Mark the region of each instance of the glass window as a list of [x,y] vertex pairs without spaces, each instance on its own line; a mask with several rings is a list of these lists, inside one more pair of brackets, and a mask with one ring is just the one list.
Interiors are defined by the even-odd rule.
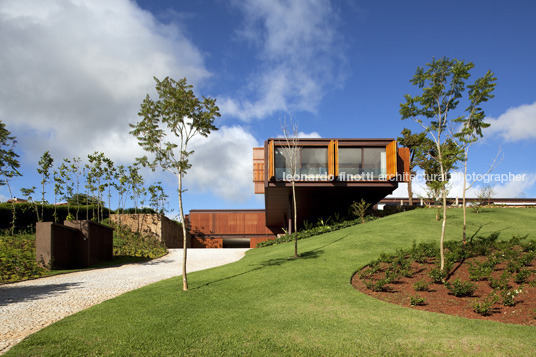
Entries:
[[290,165],[289,150],[281,147],[274,148],[275,164],[275,176],[277,180],[283,180],[284,176],[290,174]]
[[380,175],[386,175],[386,148],[363,148],[363,167],[362,174],[365,175],[365,179],[378,179]]
[[338,149],[339,157],[339,174],[342,178],[345,175],[356,175],[361,174],[362,160],[362,148],[348,148],[344,147]]
[[301,163],[299,173],[301,175],[327,175],[328,171],[328,148],[305,147],[301,149]]

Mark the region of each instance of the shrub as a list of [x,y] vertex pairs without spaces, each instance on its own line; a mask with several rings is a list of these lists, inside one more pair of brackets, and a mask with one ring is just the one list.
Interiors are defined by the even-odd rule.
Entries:
[[376,292],[386,291],[387,290],[387,286],[391,281],[392,280],[388,278],[384,278],[376,281],[366,281],[365,279],[365,284],[368,289],[373,291]]
[[493,306],[498,300],[498,298],[494,290],[483,300],[473,302],[472,309],[473,307],[473,311],[483,316],[487,316],[492,314],[493,310]]
[[35,236],[31,235],[17,235],[15,236],[6,236],[0,237],[0,283],[10,282],[45,276],[48,270],[47,268],[40,265],[36,262],[35,255]]
[[514,279],[514,280],[517,284],[521,284],[526,283],[532,274],[532,272],[526,269],[521,269],[516,275]]
[[509,279],[511,275],[508,271],[504,271],[502,275],[497,279],[490,277],[489,284],[491,288],[496,289],[503,290],[507,290],[510,288],[509,283]]
[[429,289],[429,283],[423,280],[418,280],[413,286],[414,290],[417,291],[428,291]]
[[413,306],[420,306],[425,305],[425,299],[421,297],[417,296],[410,296],[410,305]]
[[489,261],[485,261],[487,262],[473,264],[469,262],[469,268],[468,268],[470,275],[470,280],[476,281],[487,280],[489,279],[494,269],[494,265],[490,264]]
[[441,270],[439,267],[435,267],[429,272],[429,276],[435,284],[442,284],[444,280],[447,276],[448,275],[446,271],[446,268],[445,270]]
[[147,258],[151,259],[159,257],[163,255],[167,252],[167,249],[164,242],[163,242],[155,236],[149,235],[142,235],[135,233],[124,227],[114,225],[114,256],[129,256]]
[[507,264],[506,270],[511,273],[516,273],[520,271],[522,267],[521,263],[518,261],[509,261]]
[[503,290],[502,289],[501,294],[503,301],[503,305],[506,306],[514,306],[515,304],[515,298],[522,292],[521,288],[516,290]]
[[529,266],[533,263],[532,262],[536,256],[536,252],[527,252],[529,253],[525,254],[521,257],[519,261],[521,265],[525,266]]
[[456,279],[455,281],[451,283],[447,282],[445,284],[446,287],[453,295],[457,297],[461,297],[470,296],[475,292],[476,288],[475,284],[474,284],[470,282],[464,282],[460,279]]

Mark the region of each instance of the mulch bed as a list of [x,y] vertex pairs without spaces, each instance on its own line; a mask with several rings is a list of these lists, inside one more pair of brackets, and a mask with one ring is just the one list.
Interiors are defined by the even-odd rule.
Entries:
[[[473,305],[475,301],[482,301],[493,291],[488,280],[472,282],[478,287],[471,297],[456,297],[442,284],[432,284],[428,273],[436,266],[432,258],[423,263],[411,262],[412,277],[399,277],[394,281],[386,285],[385,291],[376,292],[369,289],[360,275],[360,270],[352,277],[352,285],[358,290],[377,299],[415,309],[452,315],[473,319],[478,319],[525,325],[536,326],[536,288],[534,272],[527,283],[517,285],[511,277],[509,283],[511,290],[522,289],[521,293],[515,297],[515,306],[504,306],[501,294],[497,293],[498,301],[493,304],[492,314],[488,316],[483,316],[473,311]],[[467,262],[483,262],[485,257],[467,258],[462,264],[456,263],[453,267],[453,272],[447,281],[452,282],[458,278],[466,282],[470,281]],[[498,279],[506,268],[507,263],[503,262],[496,266],[491,276]],[[381,268],[386,268],[388,264],[382,263],[379,271],[367,277],[373,281],[378,280],[385,276]],[[429,291],[415,291],[414,284],[422,280],[429,283]],[[410,306],[410,297],[418,297],[424,298],[424,306]],[[534,263],[526,269],[534,271]]]

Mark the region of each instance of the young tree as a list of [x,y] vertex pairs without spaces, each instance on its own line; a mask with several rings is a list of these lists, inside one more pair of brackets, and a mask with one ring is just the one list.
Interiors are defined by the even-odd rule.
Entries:
[[41,188],[42,186],[41,193],[41,220],[45,219],[44,218],[44,214],[45,196],[46,192],[45,188],[46,184],[50,182],[50,171],[53,165],[54,160],[48,151],[46,151],[39,160],[38,165],[37,171],[41,176]]
[[64,159],[62,163],[59,167],[59,177],[56,178],[55,193],[60,194],[60,199],[64,200],[67,204],[67,220],[72,220],[73,216],[71,215],[70,208],[72,200],[74,189],[74,184],[73,180],[71,176],[73,164],[72,166],[70,159]]
[[[480,107],[482,103],[486,102],[494,97],[493,92],[496,85],[496,79],[490,70],[484,76],[480,78],[472,85],[468,85],[469,106],[465,110],[464,114],[453,120],[453,125],[451,128],[451,136],[458,140],[455,141],[462,153],[463,163],[464,168],[462,200],[463,214],[463,221],[462,238],[464,245],[466,242],[466,228],[467,224],[466,205],[466,193],[475,182],[468,184],[467,179],[467,167],[469,159],[469,148],[483,136],[482,129],[489,127],[489,123],[484,122],[485,116],[484,110]],[[491,172],[497,163],[498,154],[487,173]]]
[[492,185],[488,184],[481,186],[477,194],[477,202],[474,206],[474,211],[475,213],[479,213],[481,208],[487,205],[491,204],[491,200],[495,194],[495,191]]
[[20,166],[18,159],[19,155],[15,153],[14,148],[17,142],[15,136],[11,136],[11,132],[6,128],[4,123],[0,121],[0,186],[6,185],[8,189],[10,196],[12,207],[12,219],[11,234],[13,235],[15,231],[16,211],[11,188],[10,181],[14,178],[21,175],[18,170]]
[[36,222],[40,222],[41,221],[38,208],[37,203],[34,201],[32,196],[34,195],[36,189],[36,185],[28,188],[21,188],[20,190],[22,195],[26,198],[29,203],[31,203],[34,208],[36,215]]
[[103,161],[105,166],[104,167],[104,178],[106,181],[105,187],[107,188],[108,194],[107,193],[108,201],[108,217],[110,216],[111,212],[111,190],[114,185],[115,171],[114,164],[112,160],[108,158],[104,158]]
[[103,165],[105,160],[104,154],[99,152],[94,152],[96,153],[88,155],[89,164],[90,168],[90,174],[93,180],[92,185],[93,190],[92,194],[96,196],[97,200],[97,221],[100,221],[101,217],[101,213],[104,207],[102,199],[103,193],[105,189],[105,185],[102,181],[104,174],[105,174]]
[[147,95],[142,104],[139,115],[143,119],[132,126],[131,134],[137,137],[139,145],[146,151],[152,154],[151,160],[146,156],[137,159],[142,165],[147,166],[154,170],[158,167],[172,173],[177,177],[178,183],[179,212],[182,223],[183,239],[183,290],[188,291],[186,266],[187,252],[187,233],[182,200],[183,190],[183,179],[191,165],[189,159],[193,152],[189,150],[189,145],[193,137],[200,135],[206,137],[212,131],[217,129],[214,123],[215,118],[220,116],[219,110],[214,99],[203,97],[203,100],[198,99],[192,90],[193,86],[188,84],[185,78],[177,81],[168,77],[159,81],[155,76],[156,88],[159,98],[156,102]]
[[60,200],[65,195],[65,191],[64,187],[66,184],[62,170],[63,162],[62,164],[58,170],[58,171],[54,170],[53,174],[54,186],[54,212],[53,214],[54,218],[54,222],[58,222],[57,208],[58,198],[59,196]]
[[71,163],[68,171],[67,172],[69,176],[69,170],[72,174],[75,180],[72,180],[73,184],[71,187],[67,183],[67,188],[72,187],[70,194],[69,192],[69,197],[72,197],[72,191],[76,191],[76,206],[77,206],[75,218],[79,221],[79,216],[80,204],[79,200],[80,188],[80,184],[81,178],[85,177],[85,171],[82,166],[82,162],[80,157],[74,157],[71,161],[65,160],[69,163]]
[[161,182],[156,182],[156,184],[150,185],[148,188],[148,192],[150,196],[149,198],[149,202],[152,208],[157,212],[161,214],[165,214],[165,207],[167,200],[168,196],[161,185]]
[[413,201],[412,178],[416,174],[415,169],[417,160],[423,155],[423,145],[428,139],[425,132],[419,133],[412,133],[410,129],[404,128],[402,132],[401,131],[402,136],[398,137],[397,141],[401,145],[409,149],[410,153],[409,168],[410,177],[408,179],[407,185],[409,201],[409,206],[413,205]]
[[296,176],[298,172],[298,162],[301,149],[299,145],[298,130],[298,124],[293,122],[291,117],[290,119],[290,124],[287,125],[286,119],[282,122],[280,124],[283,134],[284,142],[280,142],[284,149],[284,153],[287,163],[287,167],[290,172],[286,174],[290,176],[292,191],[292,199],[293,221],[295,241],[294,244],[295,252],[294,257],[298,257],[298,246],[297,223],[297,214],[296,191],[295,186]]
[[[411,118],[420,125],[435,143],[436,154],[433,158],[438,164],[442,182],[445,183],[447,161],[460,155],[453,155],[449,157],[443,152],[445,139],[454,139],[449,133],[448,128],[455,120],[463,115],[469,118],[469,123],[476,118],[470,114],[472,106],[470,104],[464,114],[456,113],[456,109],[461,99],[466,95],[469,103],[479,103],[479,99],[474,96],[478,88],[484,88],[489,85],[490,81],[494,81],[493,76],[485,76],[468,86],[470,92],[466,92],[466,83],[470,76],[470,71],[474,66],[472,62],[467,63],[454,59],[442,58],[438,60],[433,59],[431,63],[426,64],[427,68],[418,67],[415,74],[410,82],[420,89],[423,93],[413,96],[405,94],[405,103],[401,104],[400,113],[403,119]],[[445,269],[444,242],[447,218],[447,209],[446,184],[441,187],[443,209],[442,226],[440,240],[440,248],[441,270]],[[454,119],[450,117],[456,115]]]

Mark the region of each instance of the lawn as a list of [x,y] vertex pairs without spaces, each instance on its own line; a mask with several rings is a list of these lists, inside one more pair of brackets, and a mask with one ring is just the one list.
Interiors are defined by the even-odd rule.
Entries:
[[[249,251],[239,262],[189,275],[190,291],[182,293],[180,277],[166,280],[123,295],[64,319],[31,336],[9,351],[7,355],[219,355],[292,355],[317,356],[382,354],[393,355],[465,354],[470,355],[530,355],[536,350],[536,328],[468,319],[411,309],[380,301],[359,292],[349,284],[354,271],[382,253],[409,247],[413,241],[439,241],[440,223],[435,221],[435,210],[420,209],[386,217],[375,221],[300,241],[299,248],[304,257],[295,260],[286,258],[293,254],[293,242]],[[503,238],[510,238],[514,234],[527,234],[536,239],[536,209],[492,208],[478,214],[469,213],[469,232],[483,234],[500,231]],[[449,209],[448,239],[461,239],[461,209]]]

